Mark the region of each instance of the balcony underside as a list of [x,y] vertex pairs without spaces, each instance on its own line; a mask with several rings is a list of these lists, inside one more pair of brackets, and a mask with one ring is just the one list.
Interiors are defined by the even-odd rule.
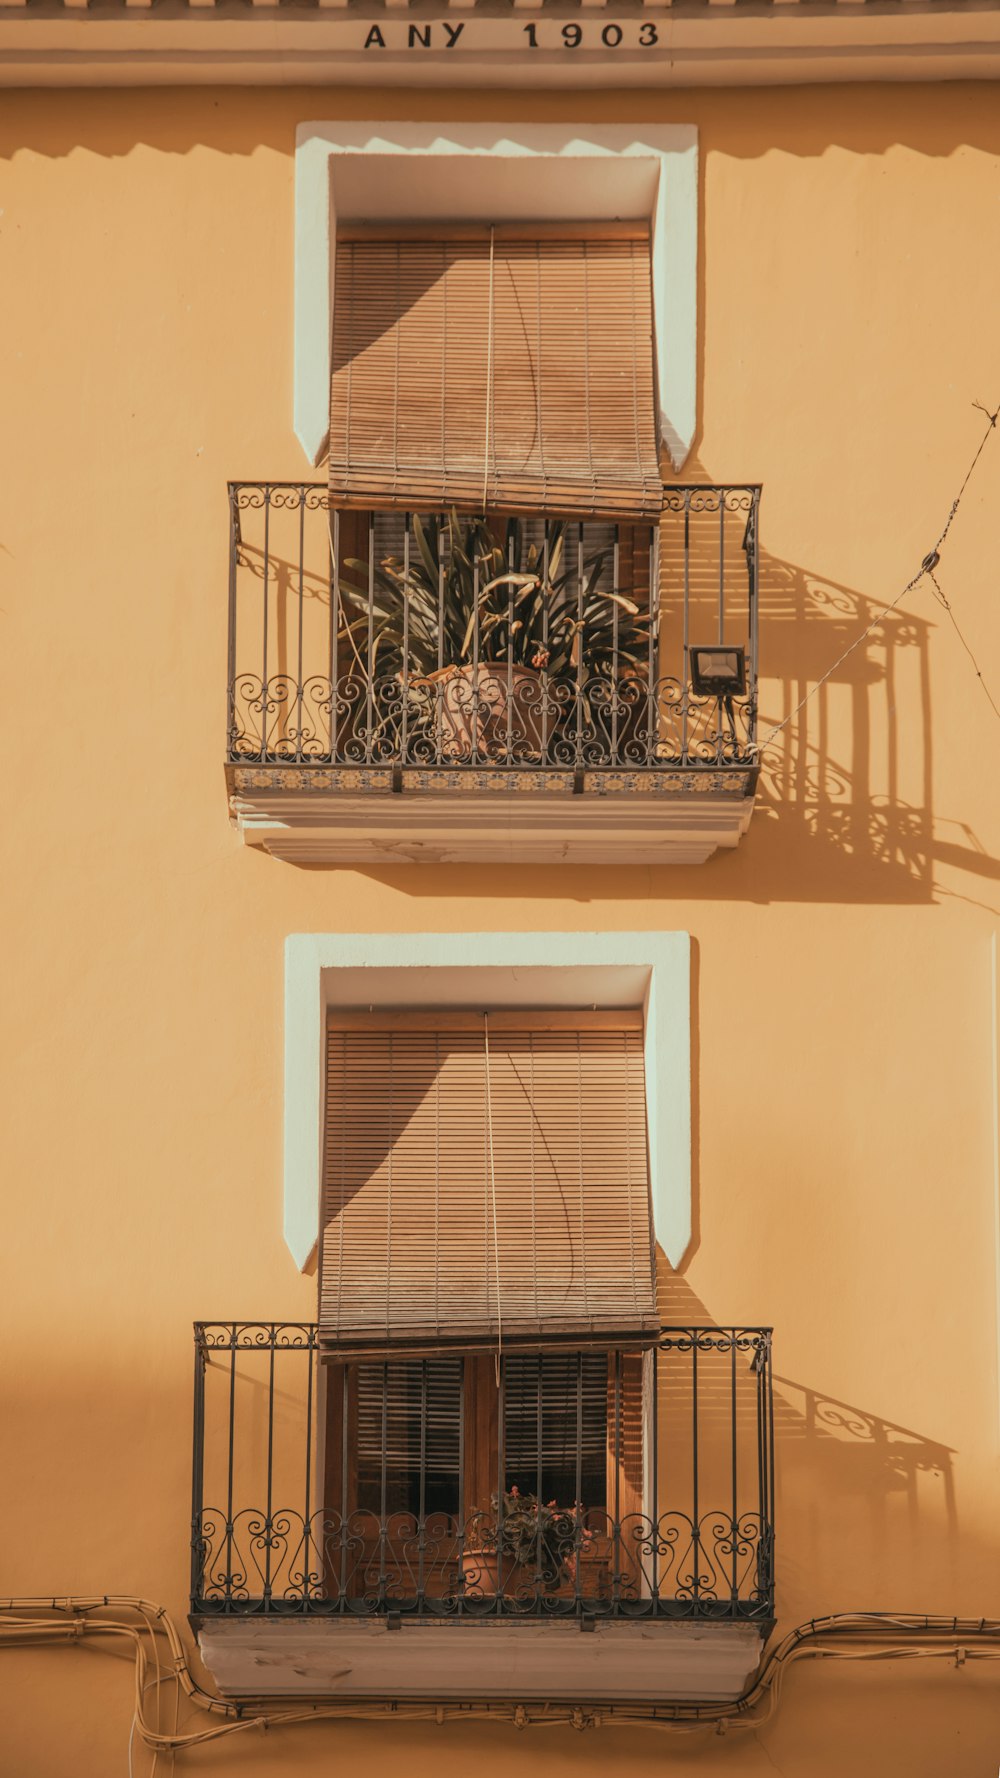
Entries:
[[286,861],[306,865],[375,866],[402,862],[700,864],[719,849],[734,848],[747,830],[754,805],[756,770],[752,766],[589,772],[415,768],[314,767],[299,765],[229,766],[227,774],[233,818],[246,843]]
[[520,1623],[490,1621],[447,1623],[405,1622],[395,1627],[384,1619],[231,1619],[202,1623],[198,1635],[200,1653],[222,1695],[235,1698],[288,1697],[398,1698],[617,1701],[733,1701],[742,1693],[761,1658],[764,1628],[752,1623],[668,1622]]

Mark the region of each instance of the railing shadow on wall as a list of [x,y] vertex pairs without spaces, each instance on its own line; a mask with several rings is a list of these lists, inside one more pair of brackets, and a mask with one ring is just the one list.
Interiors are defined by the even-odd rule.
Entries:
[[[900,904],[930,903],[946,893],[937,876],[939,865],[1000,882],[1000,859],[990,856],[959,811],[938,809],[933,800],[934,748],[961,746],[959,737],[937,735],[933,720],[931,647],[936,621],[912,610],[918,596],[891,612],[888,602],[761,549],[759,571],[760,631],[760,708],[758,735],[763,749],[754,824],[738,856],[749,879],[740,886],[752,899]],[[699,895],[730,895],[738,855],[721,856],[699,884]],[[766,743],[775,726],[788,721],[769,748]]]
[[[876,1598],[890,1598],[898,1610],[948,1610],[953,1591],[959,1533],[953,1448],[919,1431],[785,1375],[778,1368],[774,1376],[774,1430],[778,1536],[776,1559],[778,1616],[866,1608]],[[661,1260],[659,1297],[661,1314],[711,1319],[709,1311],[684,1278]],[[995,1550],[983,1551],[984,1564],[995,1564]],[[779,1355],[782,1349],[780,1326],[776,1334]]]
[[[755,813],[748,834],[735,852],[718,852],[707,866],[664,866],[651,872],[658,898],[730,901],[734,895],[758,903],[926,904],[956,892],[940,883],[938,866],[1000,883],[1000,859],[990,856],[959,810],[940,811],[933,803],[934,746],[959,744],[934,735],[930,653],[935,621],[903,609],[887,613],[887,602],[773,555],[762,546],[759,559],[760,643],[760,709],[757,732],[763,743],[776,724],[791,719],[762,758]],[[496,894],[494,866],[486,883],[472,869],[454,865],[411,872],[379,871],[365,873],[392,881],[412,895],[440,895],[444,872],[451,887],[471,896]],[[573,867],[561,866],[533,877],[533,895],[574,898]],[[869,637],[819,686],[835,662],[884,613]],[[588,882],[613,875],[588,866]],[[812,694],[802,710],[790,715],[807,692]],[[766,538],[766,486],[761,525]],[[588,895],[612,891],[588,887]]]
[[[895,902],[927,901],[933,894],[932,752],[929,651],[930,624],[902,610],[887,614],[821,685],[837,659],[880,617],[885,605],[856,590],[764,553],[760,576],[762,651],[761,740],[787,718],[789,723],[764,755],[760,783],[759,824],[768,826],[759,848],[794,865],[794,897]],[[798,703],[811,692],[807,704],[795,714]]]
[[[949,1582],[957,1538],[957,1512],[952,1448],[914,1430],[780,1375],[775,1378],[776,1437],[782,1450],[783,1496],[795,1498],[796,1535],[814,1563],[828,1573],[844,1564],[845,1539],[850,1544],[850,1570],[864,1578],[864,1589],[873,1596],[899,1598],[900,1572],[907,1574],[908,1604],[915,1606]],[[860,1580],[853,1580],[849,1590],[856,1601],[861,1593]],[[808,1566],[796,1563],[803,1580],[808,1583]]]

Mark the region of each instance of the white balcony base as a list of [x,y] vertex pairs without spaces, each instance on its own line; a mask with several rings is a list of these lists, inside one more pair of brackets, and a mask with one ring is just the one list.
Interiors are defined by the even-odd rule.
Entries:
[[384,1619],[258,1619],[203,1622],[198,1635],[200,1653],[222,1695],[233,1698],[304,1697],[545,1700],[553,1699],[591,1702],[733,1701],[742,1693],[761,1659],[763,1632],[753,1624],[600,1621],[584,1632],[576,1621],[542,1623],[490,1621],[406,1622],[391,1630]]
[[690,776],[677,772],[667,781],[652,772],[641,776],[656,789],[586,789],[571,795],[564,778],[554,790],[508,790],[500,773],[487,790],[478,785],[445,791],[405,788],[398,795],[389,792],[387,779],[369,789],[299,790],[295,772],[238,770],[230,807],[243,840],[283,860],[303,865],[384,866],[403,862],[460,863],[701,864],[719,849],[734,848],[747,830],[754,805],[745,770]]

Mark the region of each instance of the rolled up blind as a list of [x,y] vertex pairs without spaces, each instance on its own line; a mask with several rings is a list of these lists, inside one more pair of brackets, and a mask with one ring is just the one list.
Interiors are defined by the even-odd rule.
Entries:
[[654,1295],[642,1038],[638,1028],[576,1028],[555,1016],[532,1027],[513,1014],[490,1019],[488,1060],[482,1026],[455,1018],[433,1029],[358,1019],[329,1029],[320,1300],[321,1340],[340,1357],[391,1350],[447,1350],[570,1337],[582,1342],[650,1335],[658,1329]]
[[569,239],[564,232],[525,238],[499,228],[424,239],[410,233],[340,236],[337,249],[329,467],[331,498],[341,506],[532,510],[571,515],[655,517],[662,506],[653,387],[653,337],[649,232]]

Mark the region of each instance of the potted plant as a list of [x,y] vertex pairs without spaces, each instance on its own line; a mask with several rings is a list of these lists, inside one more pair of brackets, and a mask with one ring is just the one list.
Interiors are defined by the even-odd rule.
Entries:
[[545,1503],[515,1487],[492,1500],[490,1512],[478,1511],[470,1522],[461,1566],[466,1597],[492,1597],[504,1595],[521,1599],[540,1590],[550,1595],[579,1590],[592,1595],[602,1589],[606,1564],[596,1551],[594,1533],[586,1527],[583,1506],[560,1507],[555,1500]]
[[[370,596],[368,563],[349,557],[344,566],[361,584],[342,579],[342,636],[352,649],[361,678],[371,684],[379,721],[398,731],[405,716],[415,759],[509,761],[541,759],[552,741],[570,732],[579,687],[643,671],[649,638],[645,617],[632,599],[600,585],[608,551],[595,552],[580,565],[565,566],[565,524],[547,520],[542,542],[527,542],[522,521],[509,520],[503,542],[482,518],[461,519],[454,511],[448,519],[411,520],[415,546],[407,559],[389,553],[373,566]],[[569,764],[557,746],[555,760]]]

